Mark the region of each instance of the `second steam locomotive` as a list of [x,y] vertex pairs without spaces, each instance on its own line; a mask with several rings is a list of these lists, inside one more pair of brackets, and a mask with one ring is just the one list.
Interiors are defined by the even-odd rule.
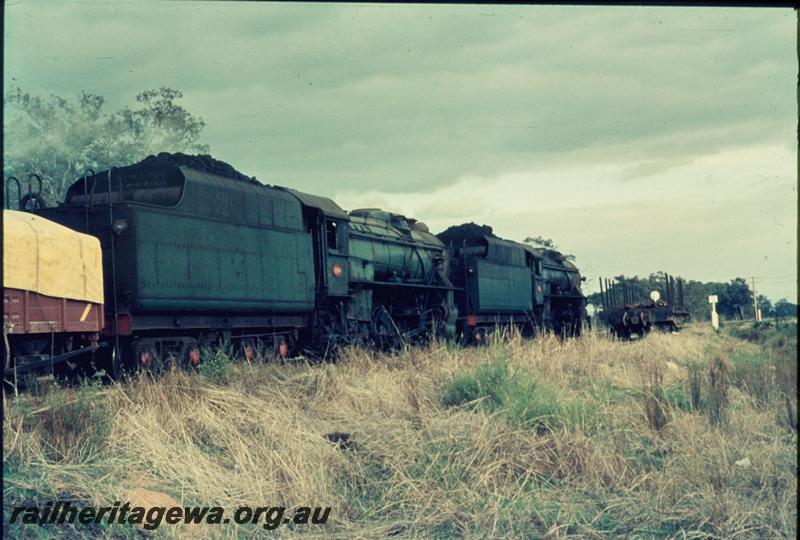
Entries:
[[[543,329],[570,336],[579,333],[586,316],[579,271],[560,253],[498,238],[489,229],[470,224],[451,228],[436,237],[419,221],[379,209],[343,210],[333,200],[283,187],[263,185],[238,173],[200,166],[197,158],[162,153],[136,164],[86,176],[72,184],[60,206],[31,210],[37,216],[98,240],[102,257],[101,285],[104,309],[98,320],[103,325],[78,340],[89,344],[97,363],[113,375],[137,365],[158,366],[170,361],[198,365],[200,348],[224,341],[235,345],[245,357],[286,355],[305,348],[323,356],[349,343],[387,348],[424,342],[437,336],[479,343],[498,325],[514,325],[526,336]],[[6,369],[48,359],[49,335],[27,337],[16,335],[6,350]],[[58,363],[63,355],[51,353],[50,363]],[[72,366],[81,356],[68,356]],[[4,282],[4,296],[11,290]],[[81,252],[69,255],[80,260]]]

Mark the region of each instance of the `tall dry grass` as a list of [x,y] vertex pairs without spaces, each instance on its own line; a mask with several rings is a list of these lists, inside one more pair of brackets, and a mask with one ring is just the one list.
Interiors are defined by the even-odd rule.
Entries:
[[[756,383],[735,358],[764,358],[774,372],[789,369],[768,345],[690,327],[680,335],[652,335],[643,340],[623,343],[594,332],[565,342],[548,335],[531,342],[511,336],[482,348],[460,349],[441,344],[388,356],[352,349],[335,364],[215,364],[213,374],[170,373],[156,380],[145,376],[124,384],[46,389],[4,400],[5,506],[65,496],[109,506],[139,487],[168,494],[182,505],[332,506],[328,525],[273,530],[277,536],[312,535],[338,537],[451,537],[606,538],[628,535],[637,537],[740,538],[792,537],[796,534],[797,431],[786,418],[787,402],[796,412],[797,398],[774,378]],[[192,528],[161,527],[159,536],[247,537],[263,532],[258,525]],[[721,400],[718,362],[726,362],[747,381],[728,376]],[[92,529],[92,535],[135,536],[138,532],[123,526]],[[67,530],[26,526],[13,531],[34,536]],[[86,532],[76,526],[68,535]]]

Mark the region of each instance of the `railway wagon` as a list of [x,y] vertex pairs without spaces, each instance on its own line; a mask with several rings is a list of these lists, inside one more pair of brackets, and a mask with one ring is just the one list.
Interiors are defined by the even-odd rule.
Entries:
[[91,353],[98,349],[100,332],[104,324],[104,312],[103,273],[100,244],[96,238],[76,232],[39,216],[25,212],[3,210],[3,293],[4,299],[3,334],[4,377],[9,380],[22,373],[46,368],[61,371],[71,364],[91,358]]
[[676,332],[681,330],[690,318],[690,313],[685,309],[682,279],[665,274],[663,289],[665,295],[663,299],[659,290],[652,290],[646,299],[640,290],[638,291],[628,282],[623,279],[615,278],[611,280],[600,278],[600,293],[603,310],[599,313],[599,318],[609,329],[612,334],[622,339],[630,339],[634,336],[643,337],[654,329],[664,332]]

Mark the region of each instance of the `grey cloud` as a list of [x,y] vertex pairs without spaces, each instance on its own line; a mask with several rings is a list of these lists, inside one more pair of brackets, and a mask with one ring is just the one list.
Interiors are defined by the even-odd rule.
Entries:
[[[618,189],[649,191],[657,175],[709,154],[761,144],[796,144],[796,15],[790,10],[746,9],[541,6],[224,3],[198,2],[124,3],[89,2],[53,3],[26,2],[5,6],[5,77],[34,92],[76,95],[85,88],[108,97],[110,108],[130,103],[139,90],[164,85],[182,89],[186,107],[206,120],[205,137],[214,155],[263,180],[331,196],[343,186],[356,191],[377,190],[387,195],[419,192],[453,184],[465,176],[494,177],[519,171],[582,166],[587,177],[607,163],[628,162]],[[697,181],[717,182],[714,171],[706,171]]]
[[[319,177],[333,169],[349,181],[367,186],[380,181],[396,191],[449,182],[464,174],[494,174],[547,158],[542,155],[629,141],[633,150],[650,137],[671,138],[661,151],[683,155],[688,145],[695,153],[714,146],[718,140],[696,141],[693,132],[711,125],[745,126],[754,118],[763,132],[772,132],[780,121],[767,85],[758,86],[738,72],[755,64],[741,60],[743,47],[776,49],[781,40],[759,32],[775,18],[748,14],[747,20],[728,10],[736,33],[680,32],[669,27],[716,24],[721,12],[707,11],[539,8],[530,6],[492,8],[493,17],[481,16],[486,6],[399,6],[236,4],[197,4],[158,4],[151,10],[134,4],[120,7],[121,17],[109,18],[104,5],[86,4],[58,10],[58,19],[74,19],[77,35],[86,24],[93,39],[64,41],[63,33],[54,32],[41,43],[64,64],[57,80],[100,86],[129,99],[140,88],[162,83],[181,88],[207,122],[211,148],[230,155],[243,146],[258,176],[281,176],[312,189],[320,185]],[[780,78],[788,56],[760,65],[763,74]],[[101,49],[111,60],[94,59],[85,50]],[[759,40],[740,40],[740,32],[759,34]],[[739,135],[742,139],[762,136],[747,129]],[[253,144],[241,144],[243,132]]]

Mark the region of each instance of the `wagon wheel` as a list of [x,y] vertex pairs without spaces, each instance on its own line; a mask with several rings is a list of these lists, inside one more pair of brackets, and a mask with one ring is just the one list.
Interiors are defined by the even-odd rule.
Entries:
[[284,360],[289,357],[290,353],[293,348],[291,340],[284,337],[279,337],[275,342],[275,347],[274,354],[277,359]]
[[659,328],[662,332],[667,333],[676,332],[677,330],[677,325],[672,321],[667,321],[660,324]]
[[138,362],[138,365],[144,370],[154,372],[160,367],[161,358],[160,357],[157,350],[153,347],[141,346],[137,346],[135,350],[136,352],[135,356]]
[[157,344],[140,344],[136,349],[136,358],[141,369],[153,374],[162,374],[176,367],[176,359],[172,354],[168,354]]
[[489,335],[485,327],[475,327],[472,332],[473,340],[474,344],[478,346],[484,346],[488,345]]
[[241,353],[243,358],[246,362],[251,363],[258,359],[258,348],[255,342],[251,339],[244,339],[241,344]]
[[184,355],[184,365],[189,369],[194,369],[198,368],[201,362],[199,345],[195,343],[191,343],[185,347]]

